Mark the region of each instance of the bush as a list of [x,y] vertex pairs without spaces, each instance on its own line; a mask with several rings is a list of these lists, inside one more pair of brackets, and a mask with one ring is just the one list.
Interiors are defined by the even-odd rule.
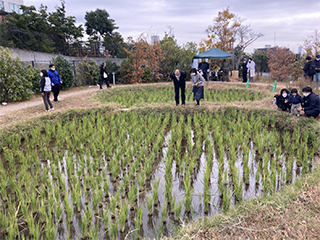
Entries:
[[32,83],[33,73],[30,69],[30,67],[25,67],[22,63],[18,57],[14,58],[12,57],[12,53],[7,49],[0,46],[0,101],[8,102],[9,101],[20,101],[25,100],[30,98],[33,93],[31,89],[32,89]]
[[41,80],[40,73],[41,69],[32,67],[32,65],[28,65],[27,68],[29,68],[29,69],[32,74],[31,78],[32,86],[31,90],[35,93],[39,93],[40,91],[40,78]]
[[121,66],[119,70],[120,75],[119,78],[119,82],[122,83],[128,83],[132,82],[129,80],[131,79],[130,75],[134,70],[134,69],[130,63],[130,60],[128,59],[124,59],[121,64]]
[[112,72],[115,72],[116,76],[116,79],[119,78],[119,68],[116,63],[113,62],[109,60],[107,60],[106,63],[106,68],[108,73],[109,73],[108,77],[109,83],[112,83],[113,81],[113,76]]
[[65,59],[60,55],[57,57],[52,59],[52,62],[55,66],[55,68],[58,72],[63,83],[62,82],[62,87],[65,88],[69,88],[75,86],[75,79],[73,66]]
[[77,86],[86,85],[94,85],[98,83],[99,83],[100,79],[99,67],[94,60],[90,60],[88,61],[86,57],[84,60],[80,62],[76,69],[77,72],[76,83]]

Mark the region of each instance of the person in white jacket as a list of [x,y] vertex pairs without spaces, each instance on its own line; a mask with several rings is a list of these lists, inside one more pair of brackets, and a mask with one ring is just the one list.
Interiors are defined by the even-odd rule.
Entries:
[[251,59],[253,58],[249,58],[249,60],[247,64],[247,70],[249,78],[249,81],[252,82],[254,81],[255,71],[255,62]]
[[197,103],[196,106],[199,106],[200,104],[200,100],[204,98],[204,82],[205,80],[201,74],[197,72],[198,71],[194,68],[193,67],[190,71],[193,89],[194,97],[194,101],[195,99]]
[[51,83],[51,79],[48,76],[48,75],[47,71],[43,69],[40,73],[41,78],[40,81],[40,91],[43,98],[44,104],[45,104],[45,108],[47,112],[54,110],[53,106],[50,100],[50,93],[52,89]]

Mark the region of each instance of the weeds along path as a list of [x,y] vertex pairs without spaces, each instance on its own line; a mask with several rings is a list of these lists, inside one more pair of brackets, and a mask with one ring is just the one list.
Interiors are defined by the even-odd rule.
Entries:
[[[0,105],[0,129],[7,127],[15,123],[51,113],[45,113],[43,101],[39,94],[32,97],[32,99],[27,101],[14,103],[10,103],[6,106]],[[62,112],[70,109],[79,108],[85,108],[96,107],[102,105],[100,102],[95,102],[88,99],[100,91],[98,86],[93,86],[91,87],[82,87],[60,92],[59,98],[60,102],[58,103],[53,103],[56,111]],[[265,108],[271,107],[272,99],[269,101],[262,100],[257,102],[253,105],[248,102],[218,103],[203,102],[202,105],[211,110],[225,106],[241,106],[247,108]],[[234,87],[241,88],[245,85],[238,82],[233,83],[211,82],[207,82],[205,88],[220,89],[221,90]],[[269,83],[254,83],[249,87],[256,90],[268,90],[272,84]],[[172,81],[167,83],[159,83],[139,84],[139,86],[150,86],[169,85],[173,87]],[[129,87],[133,85],[117,85],[112,88],[118,88]],[[112,89],[107,89],[105,87],[103,91],[112,91]],[[187,105],[193,106],[193,103]],[[186,86],[190,86],[189,82]],[[157,106],[160,104],[152,104]]]

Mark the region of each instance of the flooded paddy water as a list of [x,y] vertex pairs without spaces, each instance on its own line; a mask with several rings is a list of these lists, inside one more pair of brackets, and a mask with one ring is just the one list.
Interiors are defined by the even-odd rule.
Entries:
[[9,239],[24,237],[28,239],[118,239],[156,238],[162,235],[170,236],[181,223],[226,211],[238,202],[255,197],[271,194],[312,169],[314,154],[317,148],[317,138],[313,132],[297,129],[292,132],[278,132],[275,126],[277,120],[273,115],[256,116],[233,111],[217,113],[198,112],[193,114],[159,113],[140,114],[128,111],[104,115],[94,112],[82,118],[64,122],[58,119],[44,128],[34,128],[22,139],[12,134],[1,157],[0,202],[0,239]]

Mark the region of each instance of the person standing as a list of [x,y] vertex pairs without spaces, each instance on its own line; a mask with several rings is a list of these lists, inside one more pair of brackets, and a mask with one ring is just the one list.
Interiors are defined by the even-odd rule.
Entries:
[[251,59],[253,58],[249,58],[249,60],[246,66],[247,68],[247,72],[249,76],[249,80],[250,82],[254,82],[255,70],[255,62]]
[[300,111],[304,111],[306,117],[313,117],[317,120],[319,119],[320,109],[320,99],[318,95],[312,92],[312,91],[311,87],[306,87],[302,89],[303,95],[303,107],[298,108],[297,110]]
[[201,74],[199,74],[195,68],[192,68],[190,71],[192,83],[193,83],[193,85],[194,101],[195,99],[197,103],[196,106],[199,106],[200,102],[200,100],[204,98],[204,82],[205,80]]
[[171,79],[174,81],[175,95],[176,106],[180,105],[179,104],[179,94],[181,88],[181,97],[182,105],[185,105],[185,90],[186,82],[185,84],[186,76],[186,72],[182,71],[183,70],[176,69],[174,73],[173,71],[170,75]]
[[54,102],[60,102],[58,101],[58,97],[60,90],[60,84],[62,84],[62,81],[60,77],[58,72],[55,70],[55,66],[54,64],[50,64],[49,66],[48,77],[50,78],[52,86],[52,89],[54,97]]
[[111,88],[111,86],[109,84],[108,77],[109,73],[107,71],[106,67],[106,63],[103,63],[100,68],[100,89],[102,89],[103,82],[105,82],[107,86],[107,88]]
[[222,67],[221,68],[223,72],[222,75],[222,81],[226,81],[229,82],[229,63],[224,59],[222,63]]
[[306,62],[304,67],[303,70],[305,74],[304,75],[305,79],[309,81],[313,81],[313,77],[315,73],[315,68],[314,63],[315,62],[311,61],[311,57],[309,56],[306,57]]
[[200,65],[200,69],[202,70],[203,74],[203,78],[207,81],[208,81],[207,74],[209,68],[209,64],[206,62],[202,62]]
[[313,64],[315,68],[315,72],[313,78],[314,86],[314,90],[316,90],[316,83],[318,79],[318,90],[320,90],[320,55],[318,55],[320,54],[316,55],[316,59],[313,62]]
[[51,81],[46,70],[42,69],[40,73],[41,78],[40,81],[40,90],[45,106],[46,111],[48,112],[54,110],[53,106],[50,100],[50,93],[52,89],[51,85]]
[[247,62],[245,57],[244,59],[241,67],[242,73],[243,83],[246,83],[247,81]]

